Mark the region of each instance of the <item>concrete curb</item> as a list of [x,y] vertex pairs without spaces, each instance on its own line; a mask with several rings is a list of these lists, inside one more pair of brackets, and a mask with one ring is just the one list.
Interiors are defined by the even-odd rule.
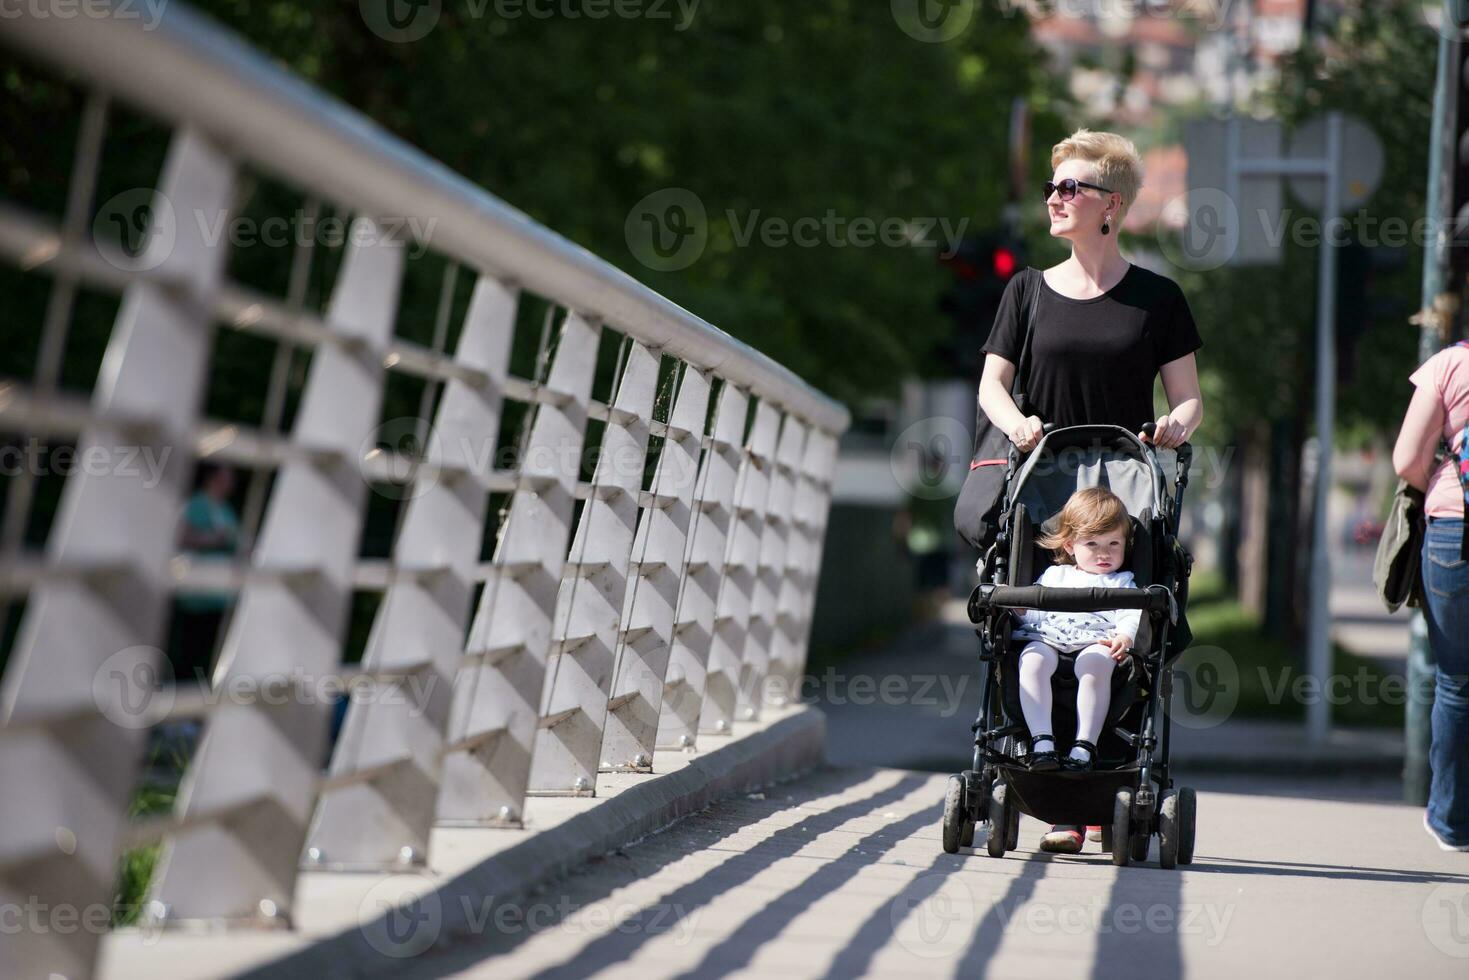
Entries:
[[409,932],[430,913],[436,916],[429,943],[403,945],[403,925],[387,922],[396,914],[390,911],[382,919],[329,936],[296,953],[238,975],[253,978],[303,977],[315,980],[400,974],[419,954],[427,957],[483,935],[495,907],[510,903],[586,862],[655,832],[726,797],[789,779],[822,764],[825,746],[825,716],[817,709],[799,705],[787,716],[731,742],[695,758],[675,772],[643,778],[609,798],[493,856],[422,897],[409,923]]

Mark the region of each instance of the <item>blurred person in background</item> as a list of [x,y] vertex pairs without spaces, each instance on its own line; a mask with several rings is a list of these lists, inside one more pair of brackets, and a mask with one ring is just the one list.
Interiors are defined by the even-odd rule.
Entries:
[[[232,500],[236,484],[234,471],[226,466],[205,465],[201,470],[199,486],[182,509],[178,545],[186,555],[211,560],[231,560],[238,542],[239,522]],[[175,613],[171,659],[177,681],[207,683],[221,626],[234,600],[233,593],[206,591],[179,592]]]
[[[1435,698],[1431,714],[1430,791],[1424,818],[1425,828],[1443,850],[1469,851],[1469,640],[1469,563],[1463,550],[1465,499],[1458,456],[1463,446],[1464,426],[1469,417],[1469,348],[1461,342],[1436,353],[1410,375],[1414,390],[1393,451],[1393,468],[1406,483],[1425,493],[1426,526],[1421,559],[1421,571],[1428,640],[1435,662]],[[1435,455],[1441,440],[1449,445],[1448,457],[1437,463]]]

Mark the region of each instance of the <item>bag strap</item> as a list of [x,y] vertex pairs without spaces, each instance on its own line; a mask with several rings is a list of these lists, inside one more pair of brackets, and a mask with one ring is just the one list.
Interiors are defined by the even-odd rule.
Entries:
[[1012,386],[1012,399],[1021,412],[1028,415],[1028,406],[1022,406],[1022,401],[1028,401],[1026,392],[1029,387],[1029,377],[1031,362],[1031,353],[1035,315],[1043,273],[1028,266],[1025,271],[1029,279],[1024,317],[1025,329],[1020,356]]
[[[1466,474],[1466,466],[1469,466],[1469,422],[1468,421],[1461,432],[1460,448],[1457,454],[1453,451],[1451,444],[1446,440],[1440,439],[1443,456],[1453,461],[1456,474],[1458,479],[1466,517],[1469,518],[1469,474]],[[1461,534],[1460,558],[1469,560],[1469,534]],[[1453,346],[1469,349],[1469,340],[1459,340]],[[1439,464],[1436,456],[1435,461],[1435,470]]]
[[[1452,462],[1457,475],[1466,515],[1469,515],[1469,474],[1466,474],[1466,467],[1469,467],[1469,423],[1468,422],[1461,433],[1461,448],[1456,455],[1447,441],[1441,439],[1440,443],[1448,460]],[[1460,559],[1469,559],[1469,534],[1461,533]]]

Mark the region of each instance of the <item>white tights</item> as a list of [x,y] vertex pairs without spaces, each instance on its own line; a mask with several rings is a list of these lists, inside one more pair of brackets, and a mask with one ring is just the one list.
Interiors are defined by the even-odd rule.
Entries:
[[[1075,654],[1075,673],[1078,680],[1076,739],[1096,743],[1110,703],[1111,674],[1115,663],[1106,647],[1095,643]],[[1026,724],[1033,736],[1052,732],[1052,694],[1051,679],[1058,663],[1058,651],[1044,642],[1032,639],[1022,650],[1019,659],[1019,676],[1020,698]],[[1073,748],[1071,757],[1084,760],[1089,755],[1085,749]],[[1033,746],[1037,751],[1054,750],[1055,744]]]

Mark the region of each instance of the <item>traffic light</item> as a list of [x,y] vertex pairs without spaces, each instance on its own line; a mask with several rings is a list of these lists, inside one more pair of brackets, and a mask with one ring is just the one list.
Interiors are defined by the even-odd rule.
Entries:
[[946,358],[960,375],[977,379],[983,359],[981,349],[988,339],[1002,296],[1009,281],[1025,267],[1026,258],[1023,243],[1017,238],[1002,232],[965,237],[952,253],[940,257],[940,261],[949,269],[953,277],[950,287],[940,299],[938,308],[952,318],[953,326],[949,343],[943,345]]

